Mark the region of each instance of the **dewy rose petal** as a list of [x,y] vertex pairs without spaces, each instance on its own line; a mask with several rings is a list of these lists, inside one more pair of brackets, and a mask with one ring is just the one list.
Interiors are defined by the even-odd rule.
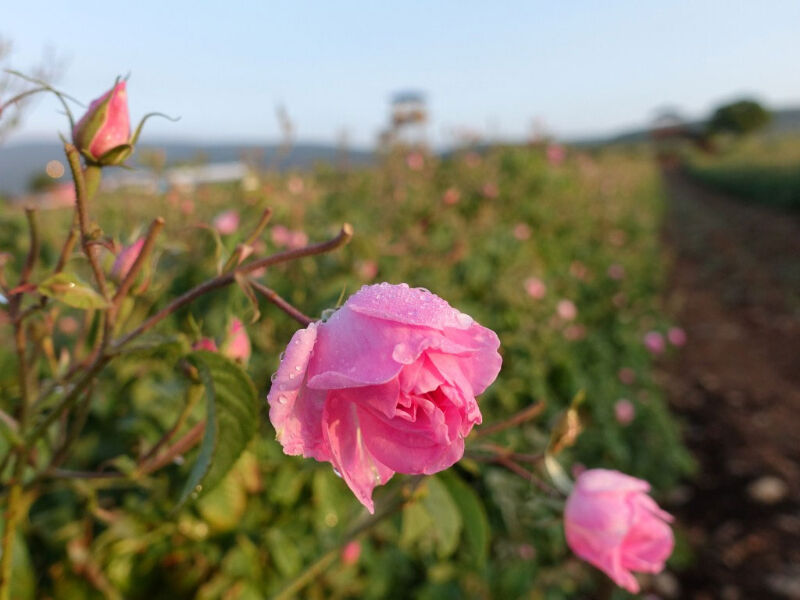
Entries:
[[647,493],[651,487],[647,482],[613,470],[593,469],[580,474],[565,506],[564,525],[567,543],[577,556],[602,570],[620,586],[632,593],[638,593],[639,585],[632,572],[658,573],[663,570],[667,559],[672,554],[674,539],[669,523],[673,518],[661,509]]
[[464,439],[482,418],[475,398],[495,380],[502,363],[497,335],[426,290],[385,283],[363,287],[325,322],[316,322],[294,334],[269,391],[270,418],[285,452],[331,462],[360,501],[373,513],[372,492],[375,486],[386,483],[394,473],[431,474],[449,467],[463,457]]

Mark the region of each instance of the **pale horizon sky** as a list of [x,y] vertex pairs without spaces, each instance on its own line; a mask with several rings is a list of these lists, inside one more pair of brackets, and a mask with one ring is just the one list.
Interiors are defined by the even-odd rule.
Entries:
[[[12,66],[23,71],[35,64],[48,46],[65,60],[66,68],[57,86],[88,104],[112,84],[116,75],[131,73],[128,86],[132,121],[153,110],[181,116],[181,122],[150,121],[141,140],[272,142],[281,137],[275,106],[284,105],[293,121],[298,141],[336,143],[344,130],[353,146],[371,146],[387,120],[390,96],[398,90],[417,89],[426,92],[430,114],[429,139],[437,147],[453,143],[453,132],[469,129],[489,138],[526,138],[536,121],[556,137],[569,138],[606,134],[647,123],[658,107],[675,106],[690,118],[705,116],[717,103],[752,95],[774,108],[800,105],[800,35],[800,1],[774,0],[759,3],[717,0],[683,0],[675,2],[604,1],[479,3],[472,1],[357,3],[352,1],[254,2],[155,1],[62,3],[34,1],[10,3],[6,1],[0,22],[0,36],[13,42]],[[44,98],[35,105],[23,126],[7,142],[53,138],[67,127],[55,101]]]

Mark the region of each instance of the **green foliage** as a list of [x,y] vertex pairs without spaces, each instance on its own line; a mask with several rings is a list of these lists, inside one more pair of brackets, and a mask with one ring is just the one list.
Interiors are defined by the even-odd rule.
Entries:
[[[559,519],[563,500],[548,496],[499,465],[479,461],[478,445],[490,441],[521,453],[542,453],[559,415],[580,389],[588,394],[581,408],[585,432],[561,456],[568,471],[574,463],[620,469],[651,481],[659,492],[667,489],[691,467],[676,427],[650,374],[652,360],[640,342],[644,332],[668,326],[660,307],[663,267],[658,241],[662,204],[658,176],[648,156],[631,151],[579,155],[553,169],[539,148],[496,148],[480,156],[427,157],[422,170],[410,171],[403,155],[390,155],[376,168],[340,172],[321,167],[311,174],[263,174],[259,192],[246,192],[231,186],[204,187],[190,195],[174,190],[162,197],[120,192],[95,198],[91,215],[116,241],[129,243],[157,213],[167,221],[151,263],[120,313],[117,335],[127,332],[191,287],[215,276],[231,251],[244,241],[265,205],[275,208],[272,224],[306,232],[313,242],[331,237],[345,220],[355,226],[353,243],[338,252],[269,268],[262,281],[311,316],[318,316],[365,283],[384,281],[427,287],[499,334],[504,363],[500,377],[479,399],[485,424],[497,422],[541,399],[548,406],[540,418],[482,440],[467,438],[467,456],[455,468],[425,479],[401,511],[360,536],[361,556],[356,564],[335,563],[310,581],[302,598],[563,598],[593,595],[593,578],[569,556]],[[328,465],[283,454],[265,417],[264,398],[283,349],[298,325],[261,299],[261,319],[247,326],[254,350],[246,369],[212,353],[189,351],[203,335],[221,342],[231,317],[251,314],[251,300],[234,285],[198,299],[131,344],[100,374],[85,413],[86,430],[62,468],[75,471],[119,470],[126,476],[115,479],[55,479],[44,482],[22,530],[37,577],[36,596],[60,598],[259,598],[273,595],[322,554],[336,545],[365,511]],[[58,357],[88,357],[101,329],[94,305],[64,295],[57,279],[50,307],[73,320],[72,327],[56,327],[52,339],[54,363],[41,365],[42,374],[63,369]],[[174,439],[206,420],[203,443],[145,478],[136,467],[184,410],[187,416]],[[42,264],[54,265],[73,215],[54,211],[41,215]],[[7,268],[8,277],[25,260],[24,219],[8,210],[0,216],[0,246],[14,255]],[[18,396],[12,348],[0,347],[0,403],[12,405]],[[241,212],[242,231],[224,237],[202,225],[232,206]],[[85,260],[74,256],[64,268],[79,293],[92,275]],[[626,427],[614,420],[614,403],[624,396],[636,405],[636,419]],[[399,474],[375,493],[378,510],[409,479]],[[544,298],[527,295],[525,281],[533,276],[547,285]],[[572,300],[578,313],[572,321],[557,314],[560,300]],[[56,436],[39,443],[37,461],[48,463]],[[637,375],[633,385],[621,384],[616,373],[625,366]],[[176,499],[192,494],[198,484],[204,487],[197,500],[176,506]],[[31,316],[32,334],[45,327],[45,312]],[[191,403],[197,375],[203,384],[204,400]],[[279,250],[267,229],[262,243],[267,252]],[[456,204],[441,200],[450,187],[459,191]],[[614,263],[625,270],[622,280],[607,275]],[[103,251],[103,268],[109,269],[113,258]],[[500,192],[486,195],[486,183]],[[41,400],[51,406],[55,393]]]
[[763,128],[770,120],[771,116],[768,110],[755,100],[744,99],[721,106],[715,110],[708,124],[708,128],[711,133],[728,133],[736,135],[746,135]]

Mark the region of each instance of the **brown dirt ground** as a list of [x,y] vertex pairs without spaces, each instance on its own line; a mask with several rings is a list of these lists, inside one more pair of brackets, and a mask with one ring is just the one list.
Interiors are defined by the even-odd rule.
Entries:
[[674,168],[664,167],[664,180],[669,200],[665,240],[675,259],[667,305],[688,334],[688,343],[677,358],[665,366],[664,379],[674,409],[685,424],[685,438],[698,463],[698,473],[669,508],[675,513],[695,553],[694,566],[679,574],[680,590],[678,597],[701,600],[800,599],[800,216],[750,204],[698,187]]

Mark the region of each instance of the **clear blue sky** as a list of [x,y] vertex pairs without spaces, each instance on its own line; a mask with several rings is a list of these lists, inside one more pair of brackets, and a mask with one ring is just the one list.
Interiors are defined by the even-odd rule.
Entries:
[[[117,74],[130,73],[129,94],[133,119],[152,109],[182,116],[180,123],[151,122],[144,139],[273,140],[280,134],[274,107],[282,102],[295,124],[299,140],[332,141],[345,129],[354,144],[370,145],[386,120],[389,94],[399,89],[416,88],[427,91],[432,118],[429,137],[437,144],[448,143],[453,129],[468,128],[503,137],[524,137],[538,117],[552,133],[563,136],[602,133],[647,121],[657,107],[674,104],[690,116],[703,115],[718,102],[750,93],[775,106],[800,104],[800,2],[796,0],[748,2],[730,0],[636,1],[632,0],[479,2],[466,0],[450,1],[361,2],[300,0],[292,2],[242,1],[215,2],[165,0],[52,2],[4,0],[0,22],[0,35],[15,42],[14,65],[21,70],[34,63],[48,45],[68,61],[60,87],[87,102],[109,87]],[[63,125],[54,102],[44,100],[37,105],[24,127],[13,139],[40,137]]]

